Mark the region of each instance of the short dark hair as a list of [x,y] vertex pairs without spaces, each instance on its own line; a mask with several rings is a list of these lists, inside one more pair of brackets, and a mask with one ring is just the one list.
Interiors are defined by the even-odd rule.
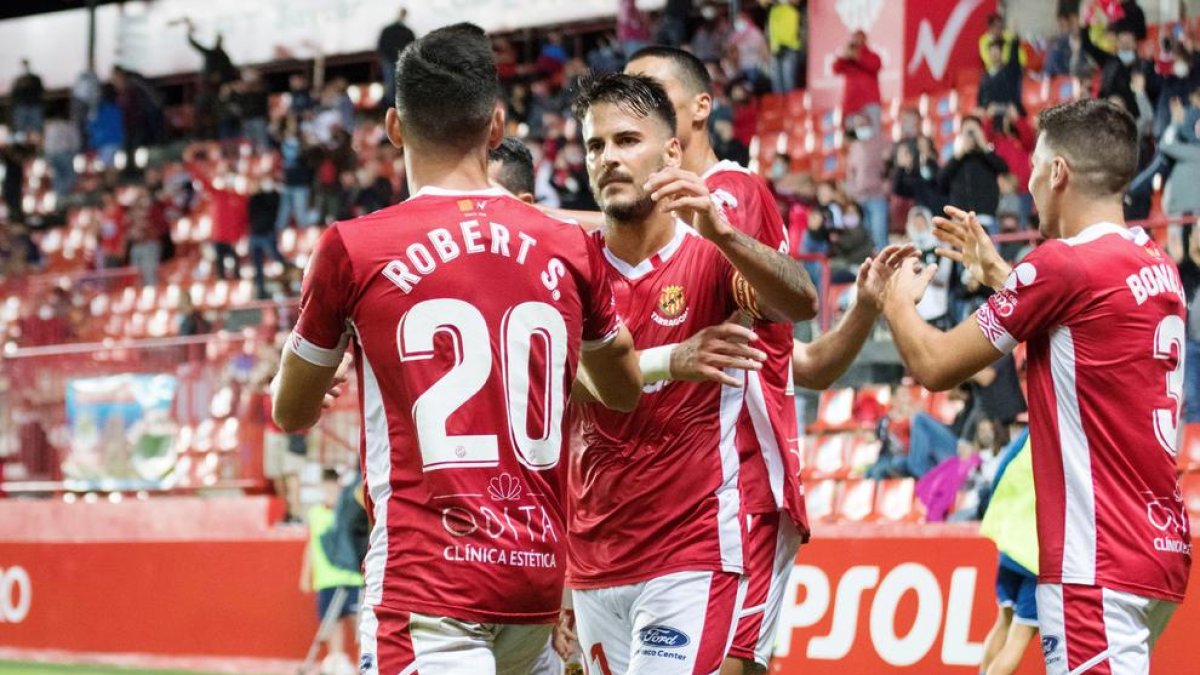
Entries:
[[610,73],[581,80],[572,101],[572,110],[576,119],[582,120],[593,106],[600,103],[614,104],[639,118],[655,118],[665,124],[671,136],[675,135],[677,121],[674,108],[663,86],[652,78],[640,75],[630,75],[622,73]]
[[636,51],[628,62],[632,63],[644,58],[658,58],[670,61],[675,68],[680,77],[680,81],[695,95],[703,93],[713,94],[713,83],[709,72],[705,64],[693,54],[681,49],[664,46],[649,46]]
[[322,470],[322,482],[340,482],[340,473],[336,470],[327,468]]
[[532,154],[527,145],[519,139],[514,137],[505,137],[498,146],[490,151],[488,157],[489,162],[499,162],[501,166],[500,174],[497,178],[499,183],[508,191],[518,195],[522,193],[534,194],[536,190],[534,166]]
[[1045,109],[1037,116],[1038,127],[1042,140],[1053,152],[1066,158],[1073,174],[1079,177],[1085,190],[1097,196],[1121,195],[1125,191],[1136,174],[1139,150],[1136,123],[1127,111],[1105,100],[1093,99],[1082,99],[1059,106]]
[[414,41],[398,57],[395,78],[395,107],[404,125],[405,132],[428,142],[463,150],[481,142],[487,133],[496,103],[501,93],[490,42],[485,32],[474,24],[460,23],[436,30]]

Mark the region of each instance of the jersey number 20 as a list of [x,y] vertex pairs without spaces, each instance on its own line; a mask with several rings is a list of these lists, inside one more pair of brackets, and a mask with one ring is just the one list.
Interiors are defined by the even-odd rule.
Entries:
[[[425,470],[495,466],[499,463],[498,435],[448,435],[446,420],[483,389],[492,371],[492,346],[486,319],[476,307],[463,300],[443,298],[423,301],[413,306],[401,319],[396,334],[401,361],[432,359],[436,334],[445,333],[453,342],[454,362],[449,371],[418,397],[412,409]],[[563,385],[567,356],[568,337],[564,320],[553,306],[540,302],[525,302],[508,309],[500,326],[500,350],[509,436],[520,463],[534,470],[552,468],[559,463],[565,395]],[[527,431],[531,384],[529,376],[532,341],[542,340],[547,358],[543,383],[541,436],[531,436]]]

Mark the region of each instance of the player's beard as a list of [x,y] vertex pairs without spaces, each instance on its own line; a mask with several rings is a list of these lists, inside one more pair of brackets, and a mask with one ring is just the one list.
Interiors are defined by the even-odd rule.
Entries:
[[[617,225],[632,225],[639,224],[647,219],[654,210],[655,204],[649,193],[642,186],[645,182],[634,179],[631,183],[637,194],[636,200],[615,202],[617,201],[602,199],[603,188],[593,188],[593,195],[608,220]],[[665,165],[665,161],[661,159],[651,174],[661,170]]]

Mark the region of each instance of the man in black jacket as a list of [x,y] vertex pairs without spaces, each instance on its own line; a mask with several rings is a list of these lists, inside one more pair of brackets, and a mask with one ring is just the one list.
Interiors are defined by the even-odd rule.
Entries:
[[990,231],[995,231],[995,216],[999,200],[998,176],[1008,172],[1007,163],[993,152],[985,137],[980,119],[973,116],[963,117],[959,134],[954,143],[954,155],[942,169],[938,177],[938,187],[947,195],[949,203],[960,207],[965,211],[976,213],[981,223]]
[[394,81],[396,64],[400,52],[416,39],[415,33],[405,24],[407,13],[406,8],[401,8],[396,21],[384,27],[379,36],[377,46],[377,53],[379,57],[385,93],[382,104],[385,108],[394,105],[395,87]]
[[35,131],[40,133],[43,129],[44,95],[44,88],[41,78],[32,72],[29,60],[23,58],[21,62],[22,74],[14,80],[10,94],[12,105],[12,126],[15,133],[27,134]]
[[1084,24],[1080,29],[1080,37],[1082,49],[1097,65],[1101,71],[1101,80],[1098,98],[1104,99],[1114,95],[1122,97],[1127,111],[1138,111],[1136,96],[1132,89],[1132,76],[1135,71],[1146,77],[1147,93],[1152,105],[1157,98],[1159,80],[1152,63],[1139,57],[1137,51],[1138,41],[1135,32],[1126,26],[1117,32],[1117,53],[1113,54],[1101,49],[1092,42],[1088,25]]
[[1021,40],[1015,37],[1009,43],[1009,54],[1002,54],[1005,43],[1003,39],[993,40],[989,45],[989,63],[992,64],[982,78],[978,92],[977,105],[990,113],[996,105],[1002,112],[1010,104],[1015,105],[1022,116],[1026,113],[1022,103],[1022,89],[1023,69],[1020,62]]

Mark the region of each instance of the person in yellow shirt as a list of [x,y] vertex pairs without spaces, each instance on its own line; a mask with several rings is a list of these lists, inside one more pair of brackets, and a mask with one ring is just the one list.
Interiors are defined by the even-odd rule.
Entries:
[[803,49],[802,32],[802,13],[800,7],[800,0],[777,0],[768,12],[768,40],[772,58],[771,78],[773,92],[782,93],[794,90],[797,86],[797,76],[805,61]]
[[[331,563],[321,542],[322,536],[334,526],[335,518],[334,506],[340,494],[339,477],[335,470],[325,470],[322,476],[323,501],[310,508],[307,513],[309,540],[305,550],[299,584],[301,592],[308,594],[316,592],[317,617],[319,622],[332,612],[337,612],[337,620],[328,638],[328,654],[321,668],[323,673],[351,673],[356,670],[345,649],[344,634],[347,630],[353,631],[358,609],[363,578],[359,572],[340,568]],[[340,608],[332,607],[341,595]]]
[[989,675],[1011,675],[1017,670],[1028,646],[1038,633],[1036,594],[1038,566],[1036,504],[1028,429],[1015,439],[1002,456],[993,481],[993,492],[980,528],[981,534],[996,543],[999,554],[996,587],[998,602],[997,618],[985,642],[985,649],[980,672]]
[[[1003,61],[1010,52],[1013,42],[1019,40],[1013,32],[1005,29],[1004,20],[1000,14],[993,14],[988,17],[988,28],[981,36],[978,44],[980,56],[984,69],[990,71],[1003,66]],[[1019,55],[1019,62],[1023,68],[1027,64],[1028,55],[1024,46],[1021,45]],[[999,58],[990,51],[991,44],[996,41],[1001,41],[1002,45]]]

